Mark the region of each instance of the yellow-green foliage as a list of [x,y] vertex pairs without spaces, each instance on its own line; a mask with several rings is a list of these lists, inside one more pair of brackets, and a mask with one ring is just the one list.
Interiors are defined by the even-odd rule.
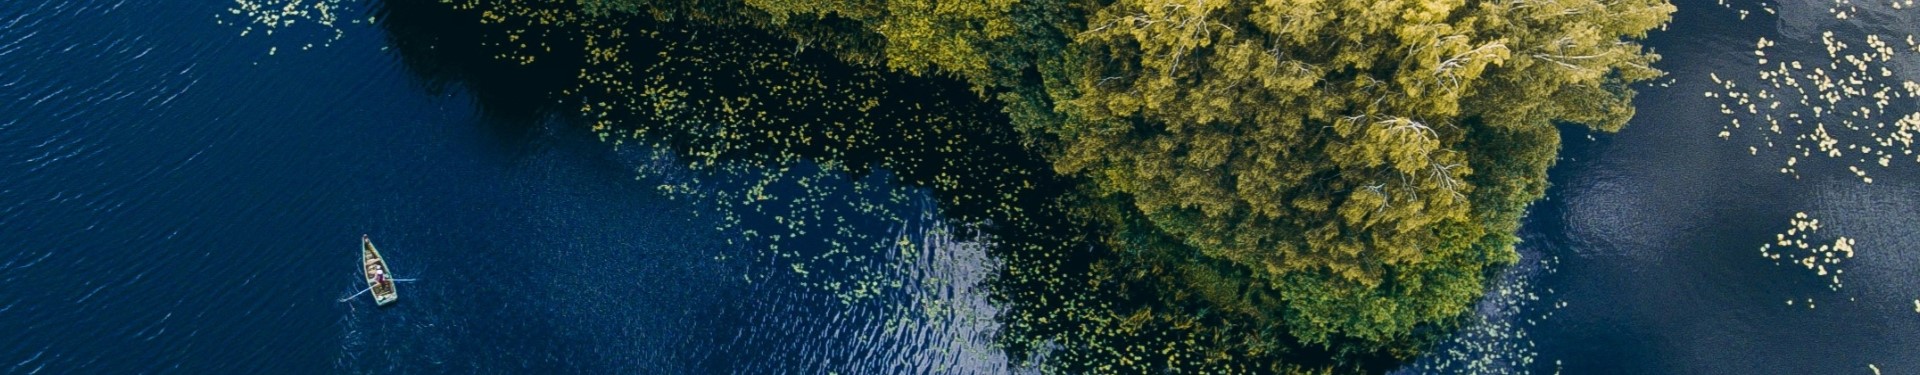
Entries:
[[[1075,98],[1058,98],[1067,120],[1049,130],[1062,145],[1056,164],[1062,172],[1086,174],[1103,193],[1123,195],[1157,227],[1209,256],[1249,268],[1278,291],[1288,332],[1310,343],[1343,336],[1370,341],[1398,340],[1418,326],[1460,314],[1479,293],[1481,268],[1512,250],[1483,236],[1508,236],[1516,216],[1492,211],[1516,210],[1537,195],[1557,142],[1485,145],[1514,151],[1480,158],[1474,138],[1552,132],[1554,121],[1571,121],[1607,131],[1619,128],[1631,116],[1630,94],[1622,83],[1655,77],[1651,56],[1623,38],[1637,36],[1665,21],[1672,6],[1656,0],[1605,2],[1582,0],[1487,2],[1457,0],[1369,1],[1280,0],[1255,4],[1188,0],[1121,0],[1097,10],[1072,45],[1084,57],[1070,68]],[[1505,180],[1475,181],[1476,170],[1519,168]],[[1521,184],[1482,192],[1478,183]]]
[[1416,351],[1421,327],[1445,326],[1482,294],[1487,268],[1512,261],[1513,232],[1527,204],[1540,196],[1559,141],[1556,123],[1572,123],[1603,131],[1617,131],[1632,115],[1630,83],[1660,75],[1649,66],[1656,58],[1631,40],[1666,21],[1673,7],[1662,0],[1264,0],[952,0],[576,0],[587,13],[616,18],[625,14],[758,27],[852,61],[917,74],[950,74],[965,79],[983,94],[1000,100],[1028,146],[1048,154],[1056,171],[1083,180],[1079,210],[1111,228],[1107,243],[1130,258],[1097,262],[1095,285],[1114,284],[1145,306],[1100,308],[1081,315],[1088,335],[1123,339],[1158,329],[1172,330],[1208,364],[1223,358],[1281,356],[1304,345],[1345,359],[1356,352],[1384,352],[1403,359]]
[[1017,0],[969,0],[947,1],[901,0],[741,0],[736,4],[705,0],[682,3],[646,0],[579,0],[591,13],[646,12],[664,20],[681,17],[728,22],[743,22],[781,32],[805,44],[816,43],[834,48],[845,57],[862,62],[884,62],[888,67],[916,74],[942,71],[977,80],[987,79],[991,65],[989,43],[1015,35],[1016,19],[1011,13]]

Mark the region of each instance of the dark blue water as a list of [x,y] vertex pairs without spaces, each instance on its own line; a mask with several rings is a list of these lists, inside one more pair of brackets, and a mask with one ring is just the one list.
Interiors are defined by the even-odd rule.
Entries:
[[[681,355],[669,349],[699,333],[685,322],[705,315],[728,289],[703,251],[717,247],[697,219],[659,213],[686,209],[678,204],[633,191],[630,174],[601,154],[589,138],[539,125],[500,133],[463,92],[433,93],[400,65],[377,28],[342,25],[346,35],[332,46],[301,53],[296,46],[326,39],[328,30],[296,27],[271,35],[238,36],[240,29],[214,23],[227,3],[24,1],[0,5],[0,68],[6,125],[0,128],[1,189],[5,292],[0,293],[0,331],[14,338],[1,346],[7,373],[126,373],[159,371],[249,373],[495,369],[622,369],[649,365],[649,358]],[[336,303],[356,285],[347,248],[359,233],[369,233],[391,257],[395,271],[423,282],[402,285],[402,308],[377,310],[364,303]]]
[[[576,123],[542,114],[547,98],[488,79],[488,72],[431,57],[473,41],[392,33],[438,26],[389,24],[379,4],[343,2],[331,27],[306,19],[267,32],[225,2],[13,0],[0,5],[0,249],[0,367],[0,373],[994,373],[1014,371],[989,343],[996,309],[977,286],[995,266],[980,240],[946,228],[924,190],[890,185],[886,172],[815,180],[833,193],[774,191],[832,202],[882,201],[906,217],[852,225],[861,235],[909,239],[912,249],[860,258],[804,277],[783,270],[794,262],[719,230],[713,203],[662,192],[656,186],[687,172],[642,150],[611,148]],[[1751,373],[1920,372],[1920,223],[1920,167],[1875,170],[1876,183],[1862,184],[1837,160],[1804,168],[1799,179],[1777,173],[1778,160],[1750,155],[1746,144],[1716,138],[1724,122],[1707,73],[1750,75],[1754,37],[1783,40],[1783,55],[1821,55],[1818,30],[1916,34],[1912,10],[1871,12],[1866,21],[1834,21],[1819,3],[1773,5],[1782,15],[1748,17],[1712,2],[1684,1],[1672,31],[1653,36],[1673,84],[1643,88],[1638,118],[1621,134],[1595,136],[1571,130],[1547,200],[1536,204],[1523,232],[1525,258],[1482,305],[1477,322],[1405,372]],[[1861,242],[1840,291],[1802,270],[1763,258],[1756,252],[1799,211],[1820,217],[1829,232]],[[337,302],[356,290],[356,238],[371,234],[404,282],[398,306],[376,309],[363,298]],[[839,287],[865,280],[902,280],[871,296],[850,299]],[[1898,74],[1915,77],[1920,61],[1906,60]]]
[[[1704,97],[1704,92],[1719,91],[1711,77],[1739,78],[1743,86],[1757,86],[1753,51],[1759,37],[1780,42],[1767,50],[1772,61],[1798,60],[1825,65],[1829,60],[1819,41],[1824,30],[1861,51],[1868,33],[1901,38],[1920,33],[1920,12],[1887,8],[1886,4],[1861,4],[1848,21],[1834,18],[1826,2],[1772,4],[1780,16],[1770,16],[1753,4],[1737,4],[1731,10],[1706,2],[1682,2],[1672,32],[1658,35],[1653,43],[1666,58],[1660,65],[1672,73],[1672,86],[1649,91],[1638,101],[1640,114],[1627,131],[1588,142],[1573,137],[1555,174],[1556,191],[1535,212],[1534,229],[1545,233],[1543,248],[1567,259],[1548,281],[1570,305],[1554,322],[1538,330],[1544,354],[1564,359],[1569,373],[1871,373],[1870,364],[1887,374],[1920,372],[1920,249],[1920,165],[1907,153],[1885,168],[1851,157],[1835,159],[1802,157],[1797,178],[1777,172],[1790,149],[1769,149],[1748,130],[1728,141],[1715,136],[1730,120],[1717,112],[1724,99]],[[1824,222],[1816,238],[1848,237],[1858,240],[1858,255],[1844,261],[1843,287],[1833,291],[1828,280],[1796,264],[1781,265],[1761,256],[1757,248],[1772,241],[1800,211]],[[1895,82],[1920,78],[1920,54],[1901,42],[1893,61],[1885,64],[1896,75],[1874,78]],[[1920,111],[1920,98],[1896,98],[1880,122]],[[1863,166],[1875,176],[1871,185],[1850,173],[1847,166]],[[1838,130],[1838,116],[1826,116],[1828,127]],[[1750,16],[1741,21],[1737,10],[1749,10]],[[1772,112],[1790,113],[1791,104]]]
[[[1751,115],[1734,105],[1746,125],[1725,141],[1716,134],[1731,124],[1720,105],[1734,103],[1714,77],[1737,81],[1742,89],[1768,88],[1774,96],[1788,90],[1761,85],[1755,50],[1760,37],[1778,43],[1765,51],[1770,66],[1793,60],[1825,68],[1832,61],[1820,40],[1827,30],[1858,54],[1864,51],[1868,33],[1898,40],[1920,32],[1920,12],[1879,3],[1859,5],[1846,21],[1834,17],[1832,2],[1725,2],[1682,0],[1669,30],[1654,33],[1647,43],[1665,57],[1656,65],[1670,76],[1640,88],[1635,119],[1619,134],[1594,134],[1572,129],[1561,132],[1565,144],[1546,199],[1534,205],[1522,231],[1522,261],[1481,307],[1482,320],[1407,372],[1755,374],[1859,373],[1920,373],[1920,168],[1908,153],[1883,168],[1849,150],[1845,158],[1808,157],[1789,147],[1794,134],[1813,133],[1809,128],[1787,128],[1770,149],[1755,125],[1768,112],[1782,119],[1795,112],[1811,118],[1810,109],[1793,102]],[[1834,289],[1829,278],[1797,264],[1764,258],[1758,249],[1786,231],[1797,212],[1823,221],[1811,241],[1829,245],[1839,235],[1858,240],[1857,255],[1833,267],[1845,269],[1842,286]],[[1920,77],[1920,53],[1899,40],[1891,61],[1875,63],[1871,79],[1894,85]],[[1920,111],[1920,98],[1898,97],[1869,126]],[[1798,177],[1778,172],[1789,155],[1799,156]],[[1865,167],[1875,180],[1867,185],[1847,167]],[[1840,130],[1840,117],[1828,115],[1828,128]],[[1865,138],[1842,139],[1844,143],[1867,143]],[[1878,66],[1887,66],[1890,76],[1879,76]]]
[[[963,316],[919,314],[882,298],[856,304],[772,275],[744,244],[729,244],[703,202],[671,198],[637,176],[635,150],[616,151],[574,123],[538,115],[539,97],[512,93],[476,96],[471,83],[448,78],[469,73],[431,59],[403,58],[396,47],[459,49],[462,43],[388,35],[379,4],[344,2],[331,28],[304,17],[269,34],[227,2],[177,2],[21,0],[0,6],[0,194],[0,263],[0,373],[598,373],[831,371],[944,372],[995,364],[979,354],[993,323]],[[967,286],[986,265],[977,244],[938,231],[938,224],[923,218],[887,233],[910,238],[926,256],[890,261],[885,278],[939,277]],[[398,306],[376,309],[364,298],[338,302],[358,288],[355,240],[370,233],[403,282]],[[928,296],[992,316],[981,294],[963,287],[908,282],[895,293]],[[909,204],[898,209],[922,215],[932,206]]]

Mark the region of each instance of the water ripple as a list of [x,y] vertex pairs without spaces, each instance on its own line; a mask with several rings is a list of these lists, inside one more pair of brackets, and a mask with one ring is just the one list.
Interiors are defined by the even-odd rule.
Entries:
[[[37,351],[30,357],[16,363],[8,372],[19,372],[20,368],[37,360],[46,354],[45,349],[40,351]],[[36,372],[40,369],[37,368],[32,371]]]

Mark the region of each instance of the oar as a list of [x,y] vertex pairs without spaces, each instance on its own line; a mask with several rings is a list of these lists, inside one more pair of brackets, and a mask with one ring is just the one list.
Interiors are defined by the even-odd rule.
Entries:
[[370,291],[371,287],[357,292],[352,295],[338,300],[338,302],[346,302],[360,295]]

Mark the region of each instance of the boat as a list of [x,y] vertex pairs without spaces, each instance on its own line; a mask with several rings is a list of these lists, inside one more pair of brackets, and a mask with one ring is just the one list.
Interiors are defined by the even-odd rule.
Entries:
[[384,259],[370,240],[368,236],[363,234],[362,241],[362,261],[363,271],[370,290],[378,306],[386,306],[396,301],[398,297],[394,280]]

